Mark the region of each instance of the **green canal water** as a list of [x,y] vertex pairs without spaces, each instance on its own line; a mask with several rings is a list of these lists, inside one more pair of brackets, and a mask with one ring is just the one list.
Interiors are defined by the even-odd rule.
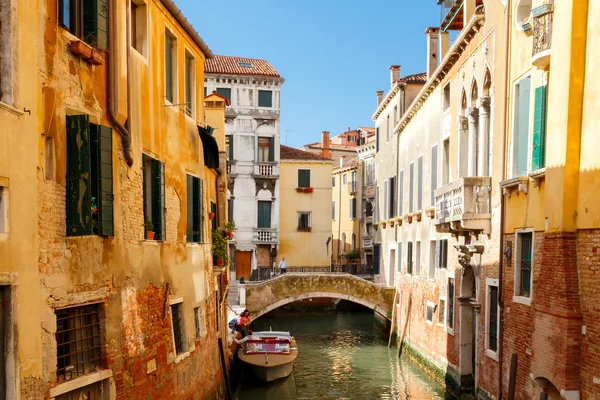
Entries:
[[387,338],[376,329],[372,312],[354,312],[350,313],[299,314],[260,318],[254,322],[255,330],[277,330],[290,331],[295,338],[299,349],[299,355],[295,363],[292,375],[285,379],[266,384],[259,382],[248,373],[244,373],[241,385],[236,394],[238,400],[280,400],[345,399],[367,400],[374,399],[445,399],[445,393],[442,387],[435,382],[423,371],[406,357],[398,358],[396,346],[387,349]]

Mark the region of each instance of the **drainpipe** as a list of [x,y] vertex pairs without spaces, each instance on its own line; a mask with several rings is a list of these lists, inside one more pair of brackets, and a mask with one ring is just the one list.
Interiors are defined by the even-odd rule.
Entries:
[[[131,147],[131,136],[129,130],[116,120],[115,106],[118,102],[117,93],[116,89],[117,85],[115,78],[117,61],[117,43],[115,24],[116,26],[116,0],[108,0],[108,27],[107,78],[108,82],[107,93],[107,99],[108,119],[117,131],[121,135],[124,155],[126,162],[130,168],[133,164],[133,159]],[[127,34],[126,46],[127,60],[127,122],[131,114],[130,87],[130,71],[129,58],[130,36]],[[128,34],[130,30],[130,7],[127,7],[127,32]]]
[[[503,193],[501,193],[500,222],[499,269],[498,291],[499,317],[498,351],[499,361],[499,394],[498,398],[502,400],[503,392],[503,331],[504,309],[503,284],[503,269],[504,259],[503,246],[505,211],[505,198]],[[506,142],[507,138],[506,134],[507,122],[507,109],[509,84],[510,48],[510,29],[511,9],[512,5],[510,0],[508,0],[506,7],[507,11],[506,16],[506,35],[505,74],[505,96],[503,117],[504,121],[503,132],[504,135],[502,155],[502,165],[501,176],[504,180],[506,164]]]

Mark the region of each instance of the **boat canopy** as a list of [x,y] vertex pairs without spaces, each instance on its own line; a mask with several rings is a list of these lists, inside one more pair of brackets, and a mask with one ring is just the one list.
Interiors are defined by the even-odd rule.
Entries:
[[290,332],[278,331],[260,331],[256,332],[256,331],[251,334],[258,337],[291,337]]

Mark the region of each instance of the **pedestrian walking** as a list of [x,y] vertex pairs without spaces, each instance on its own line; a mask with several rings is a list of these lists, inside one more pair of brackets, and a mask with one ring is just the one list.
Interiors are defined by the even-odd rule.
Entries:
[[282,258],[280,262],[278,267],[280,271],[281,274],[285,274],[287,266],[286,265],[285,256],[282,256]]

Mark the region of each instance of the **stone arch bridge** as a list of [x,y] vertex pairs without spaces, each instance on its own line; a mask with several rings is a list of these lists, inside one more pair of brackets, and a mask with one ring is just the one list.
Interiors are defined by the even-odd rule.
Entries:
[[240,286],[240,303],[249,310],[253,320],[279,307],[299,300],[324,297],[347,300],[363,305],[375,311],[385,318],[390,319],[392,305],[394,298],[394,288],[376,284],[350,274],[342,273],[287,273],[268,280],[257,282],[248,282]]

